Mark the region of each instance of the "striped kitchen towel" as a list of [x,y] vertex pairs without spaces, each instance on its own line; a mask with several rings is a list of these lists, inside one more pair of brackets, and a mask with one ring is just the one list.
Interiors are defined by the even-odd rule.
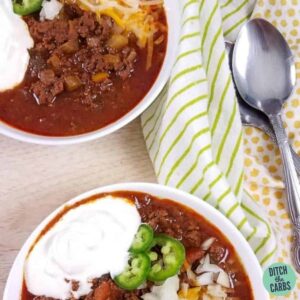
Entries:
[[153,105],[142,115],[142,126],[147,147],[157,175],[158,181],[162,184],[169,185],[189,192],[208,202],[219,210],[235,224],[249,242],[257,256],[262,266],[269,265],[275,257],[276,249],[275,239],[264,212],[246,192],[243,187],[244,171],[243,141],[242,128],[232,80],[224,44],[224,38],[233,40],[243,23],[250,16],[256,1],[246,0],[209,0],[177,0],[181,2],[182,21],[179,51],[169,82]]

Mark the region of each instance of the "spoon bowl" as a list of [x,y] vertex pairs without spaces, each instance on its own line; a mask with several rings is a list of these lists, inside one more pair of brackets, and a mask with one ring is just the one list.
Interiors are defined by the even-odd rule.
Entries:
[[276,28],[268,22],[262,19],[253,19],[242,28],[233,51],[233,73],[236,84],[242,97],[249,105],[266,113],[267,114],[280,112],[282,105],[290,96],[294,88],[296,80],[295,71],[295,66],[292,52],[284,38]]
[[[235,83],[233,80],[236,93],[242,123],[244,126],[248,126],[255,127],[261,130],[267,134],[272,140],[277,145],[276,137],[273,129],[268,118],[265,114],[258,110],[252,107],[242,99],[235,85]],[[229,60],[229,67],[232,72],[232,58],[234,43],[229,41],[225,41],[225,48],[227,52]],[[300,158],[296,152],[294,151],[292,146],[290,144],[290,147],[297,174],[300,175]]]

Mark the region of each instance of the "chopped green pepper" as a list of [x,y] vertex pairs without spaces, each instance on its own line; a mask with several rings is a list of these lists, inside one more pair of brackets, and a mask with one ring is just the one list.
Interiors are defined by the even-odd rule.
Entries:
[[134,253],[138,253],[146,251],[150,246],[153,240],[153,235],[154,237],[153,228],[146,224],[141,224],[134,238],[134,240],[129,251]]
[[[185,249],[181,242],[173,238],[163,234],[160,234],[155,236],[149,255],[151,262],[151,268],[148,277],[148,279],[154,282],[161,282],[172,276],[176,275],[179,271],[184,261],[185,257]],[[160,253],[157,253],[157,249],[160,249]]]
[[127,266],[123,272],[114,278],[115,283],[121,288],[127,290],[133,290],[140,286],[146,280],[150,270],[150,261],[149,256],[143,253],[138,253],[140,254],[133,254],[130,259]]
[[13,0],[13,7],[14,13],[18,14],[23,16],[28,15],[37,11],[41,9],[43,0]]

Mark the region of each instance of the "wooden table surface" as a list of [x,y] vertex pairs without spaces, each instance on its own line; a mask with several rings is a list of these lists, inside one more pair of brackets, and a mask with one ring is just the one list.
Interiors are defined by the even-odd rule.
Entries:
[[0,261],[0,298],[2,298],[5,283],[14,259],[25,240],[38,223],[53,210],[64,202],[81,193],[94,188],[104,185],[121,182],[138,181],[155,182],[154,172],[146,150],[140,126],[140,120],[136,120],[129,125],[115,133],[101,139],[91,142],[77,145],[53,147],[28,144],[13,140],[6,137],[0,136]]

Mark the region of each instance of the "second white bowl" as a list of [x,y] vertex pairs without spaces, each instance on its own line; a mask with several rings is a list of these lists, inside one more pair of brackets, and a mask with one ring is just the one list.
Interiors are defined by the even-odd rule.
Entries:
[[192,209],[222,231],[224,235],[233,245],[248,276],[251,283],[254,299],[261,300],[267,300],[269,297],[263,285],[262,276],[262,270],[251,248],[239,231],[233,226],[231,222],[227,219],[218,211],[200,199],[182,191],[156,184],[142,183],[124,183],[115,185],[103,187],[87,192],[72,199],[49,215],[34,231],[30,236],[20,251],[14,263],[8,278],[4,294],[3,300],[16,300],[20,298],[22,288],[24,264],[27,254],[32,244],[42,230],[66,205],[70,205],[99,193],[119,191],[134,191],[148,193],[159,198],[169,199],[182,204]]

